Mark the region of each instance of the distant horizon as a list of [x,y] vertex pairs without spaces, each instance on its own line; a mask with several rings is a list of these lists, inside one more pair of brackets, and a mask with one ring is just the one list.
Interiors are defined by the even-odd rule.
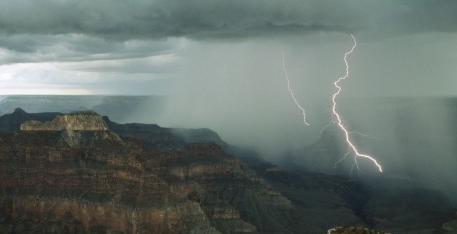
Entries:
[[26,97],[39,96],[88,96],[107,97],[150,97],[154,96],[159,97],[164,97],[168,95],[154,94],[6,94],[4,95],[0,94],[0,97],[22,96]]
[[[74,97],[78,96],[97,97],[173,97],[173,95],[159,94],[0,94],[0,97],[42,97],[53,96],[70,97],[74,96]],[[399,95],[387,95],[385,96],[358,96],[340,97],[339,99],[347,100],[356,99],[374,99],[383,98],[387,99],[392,98],[399,99],[397,98],[418,99],[441,98],[457,98],[457,95],[416,95],[418,96],[406,95],[403,96]],[[324,97],[316,97],[317,100],[327,99]]]

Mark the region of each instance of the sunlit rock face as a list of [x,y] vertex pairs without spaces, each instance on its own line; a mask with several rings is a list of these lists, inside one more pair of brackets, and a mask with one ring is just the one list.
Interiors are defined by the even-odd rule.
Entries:
[[24,123],[19,127],[23,131],[60,131],[64,130],[75,131],[104,131],[108,130],[108,128],[102,117],[96,113],[92,112],[76,112],[68,114],[57,116],[54,120],[45,122],[36,121],[32,120]]

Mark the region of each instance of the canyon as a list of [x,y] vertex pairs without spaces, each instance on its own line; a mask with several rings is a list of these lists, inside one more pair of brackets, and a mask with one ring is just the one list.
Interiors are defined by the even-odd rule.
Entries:
[[435,192],[416,188],[395,189],[384,182],[377,183],[382,189],[368,187],[353,179],[340,176],[328,175],[299,170],[288,170],[263,160],[254,152],[227,144],[214,132],[208,129],[171,129],[152,124],[118,124],[93,112],[55,113],[27,113],[19,108],[12,113],[0,117],[0,233],[220,233],[326,233],[330,228],[338,226],[366,226],[395,233],[451,233],[455,210],[447,200]]

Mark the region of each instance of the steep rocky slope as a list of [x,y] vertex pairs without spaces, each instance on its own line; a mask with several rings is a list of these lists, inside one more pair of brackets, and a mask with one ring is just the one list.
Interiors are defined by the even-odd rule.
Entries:
[[[240,202],[250,198],[256,198],[256,204],[269,209],[286,212],[291,209],[290,201],[274,190],[261,179],[248,169],[237,159],[225,154],[220,147],[214,144],[187,144],[174,150],[162,151],[143,148],[144,142],[129,138],[116,138],[116,134],[103,128],[94,131],[92,123],[100,120],[99,116],[91,114],[68,125],[62,125],[61,119],[71,119],[72,115],[60,116],[47,123],[25,123],[23,129],[15,133],[2,135],[0,139],[0,187],[1,191],[0,206],[1,217],[0,232],[15,233],[48,232],[61,233],[69,231],[85,232],[160,233],[257,233],[257,226],[245,220],[240,213]],[[70,143],[66,138],[69,131],[73,134]],[[73,145],[75,141],[84,143]]]

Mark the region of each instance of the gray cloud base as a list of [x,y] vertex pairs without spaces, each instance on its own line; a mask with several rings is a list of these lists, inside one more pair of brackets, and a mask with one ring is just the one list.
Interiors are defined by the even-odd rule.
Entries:
[[174,0],[135,0],[127,1],[105,0],[44,0],[40,1],[26,0],[0,1],[0,46],[5,50],[0,59],[1,64],[24,62],[59,61],[75,61],[105,59],[136,58],[175,49],[178,45],[176,41],[168,41],[163,39],[177,37],[185,37],[199,40],[238,39],[254,37],[272,37],[321,31],[330,32],[342,32],[369,33],[379,35],[387,35],[434,31],[457,31],[457,1],[451,0],[434,1],[430,0],[346,0],[342,1],[330,0],[191,0],[184,1]]
[[55,34],[78,33],[119,40],[179,36],[184,36],[204,38],[231,37],[241,37],[263,35],[273,32],[304,32],[320,30],[329,31],[382,31],[389,32],[412,31],[453,31],[457,29],[457,2],[453,0],[432,1],[428,0],[347,0],[343,1],[325,0],[195,0],[180,1],[176,0],[147,0],[125,1],[103,0],[96,1],[86,0],[73,1],[67,0],[45,0],[41,1],[23,0],[1,1],[0,6],[0,32],[6,35],[26,33],[27,34]]

